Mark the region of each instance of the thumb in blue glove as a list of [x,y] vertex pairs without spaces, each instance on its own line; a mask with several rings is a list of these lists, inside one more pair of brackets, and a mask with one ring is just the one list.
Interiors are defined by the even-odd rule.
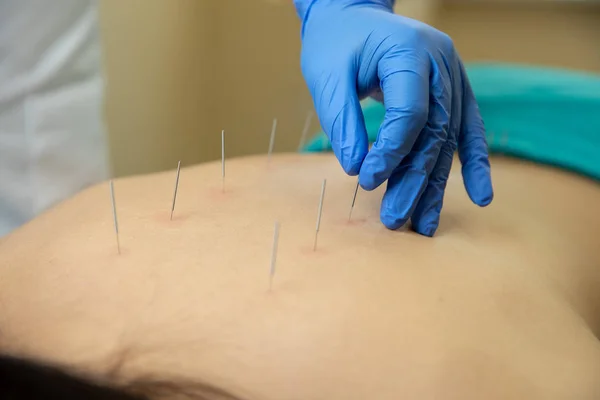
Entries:
[[[393,14],[391,0],[295,0],[296,6],[302,21],[302,70],[322,126],[330,140],[335,154],[346,173],[359,176],[359,181],[364,190],[374,190],[387,180],[387,188],[381,205],[381,221],[389,229],[399,229],[411,218],[413,230],[421,234],[432,237],[438,228],[445,190],[455,151],[458,147],[465,187],[472,201],[479,206],[486,206],[492,201],[493,193],[485,131],[478,107],[463,66],[451,40],[447,35],[425,24]],[[370,152],[361,106],[360,98],[382,93],[386,114],[376,140]]]

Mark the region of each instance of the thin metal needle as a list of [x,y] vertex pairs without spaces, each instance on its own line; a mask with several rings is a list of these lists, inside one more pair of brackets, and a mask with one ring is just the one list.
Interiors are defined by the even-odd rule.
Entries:
[[121,254],[120,250],[120,246],[119,233],[117,215],[115,198],[114,191],[114,185],[113,180],[110,180],[110,190],[112,205],[114,224],[115,229],[118,252],[120,254]]
[[180,172],[181,161],[179,161],[178,164],[176,176],[176,181],[175,185],[174,194],[172,205],[172,211],[171,209],[170,219],[172,220],[175,207],[178,189],[179,180]]
[[360,186],[359,181],[359,179],[357,179],[357,182],[353,198],[351,207],[350,209],[348,221],[350,221],[352,216],[352,214],[356,199],[358,191]]
[[271,157],[273,151],[275,139],[276,130],[277,126],[277,121],[276,117],[273,121],[272,129],[271,133],[270,140],[268,155],[268,163],[270,163]]
[[302,132],[301,139],[299,144],[298,151],[302,151],[306,143],[306,140],[314,114],[313,111],[309,111],[309,112],[305,121],[305,124]]
[[222,157],[222,190],[224,193],[225,179],[225,142],[224,135],[225,131],[223,129],[222,132]]
[[280,224],[279,222],[275,222],[273,243],[271,260],[270,271],[269,291],[271,291],[272,287],[273,279],[275,274],[276,268],[276,262],[278,247],[278,243]]
[[326,179],[323,180],[323,181],[321,193],[320,197],[319,206],[316,225],[316,230],[315,235],[314,246],[313,250],[316,251],[317,245],[318,235],[320,228],[320,226],[322,211],[324,197],[326,185]]

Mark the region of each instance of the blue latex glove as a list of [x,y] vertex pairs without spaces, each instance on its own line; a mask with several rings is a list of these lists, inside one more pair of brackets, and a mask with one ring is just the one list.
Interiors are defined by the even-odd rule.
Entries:
[[[492,202],[493,194],[484,124],[463,66],[451,39],[445,34],[423,23],[393,14],[392,0],[294,0],[302,23],[302,70],[322,126],[331,141],[334,152],[346,173],[359,176],[360,186],[366,190],[372,190],[388,181],[381,209],[381,222],[390,229],[401,228],[410,218],[414,231],[427,236],[433,236],[438,227],[445,189],[455,151],[458,147],[464,183],[469,196],[476,205],[485,206]],[[387,112],[374,146],[370,150],[359,100],[370,95],[383,101]]]

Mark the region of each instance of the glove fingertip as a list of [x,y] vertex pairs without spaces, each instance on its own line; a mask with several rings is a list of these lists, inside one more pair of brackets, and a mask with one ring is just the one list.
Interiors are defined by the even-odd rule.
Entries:
[[411,226],[414,231],[424,236],[433,237],[439,226],[440,216],[443,200],[443,192],[436,192],[433,188],[429,188],[428,191],[427,196],[421,200],[414,213],[411,219]]
[[362,189],[367,191],[371,191],[377,188],[379,185],[376,184],[372,178],[372,174],[365,172],[365,168],[363,167],[360,172],[359,175],[359,184]]
[[415,232],[421,235],[428,237],[433,237],[435,234],[438,228],[438,224],[436,223],[432,223],[424,225],[420,224],[414,224],[413,222],[412,228]]
[[479,196],[474,202],[476,204],[481,207],[485,207],[489,205],[493,200],[494,195],[492,190],[488,190],[485,194]]
[[382,169],[382,159],[381,154],[376,150],[372,149],[366,156],[360,170],[359,181],[362,188],[367,191],[371,191],[376,189],[384,183],[391,175],[394,170],[387,168]]
[[463,166],[463,178],[468,195],[473,203],[481,207],[485,207],[492,203],[494,197],[493,186],[491,180],[489,165],[488,163],[473,163],[469,163]]
[[353,164],[343,168],[346,174],[350,176],[357,176],[359,173],[360,169],[360,165]]
[[355,176],[359,174],[363,163],[368,153],[368,139],[360,106],[357,99],[356,105],[346,104],[332,125],[329,134],[331,139],[332,147],[341,166],[345,173],[351,176]]
[[340,150],[339,155],[340,163],[345,173],[351,176],[355,176],[359,175],[362,166],[366,156],[368,152],[368,146],[366,146],[359,140],[357,144],[356,142],[353,149],[344,151],[344,149]]
[[403,218],[393,215],[386,211],[382,210],[380,217],[380,219],[383,224],[387,229],[394,230],[400,229],[402,227],[407,223],[407,219]]

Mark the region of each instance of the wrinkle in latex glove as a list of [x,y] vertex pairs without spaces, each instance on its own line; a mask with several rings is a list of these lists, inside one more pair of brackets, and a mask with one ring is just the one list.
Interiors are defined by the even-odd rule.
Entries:
[[[313,99],[320,122],[344,171],[350,175],[359,175],[360,185],[366,190],[372,190],[387,182],[381,208],[381,222],[390,229],[398,229],[411,220],[414,231],[427,236],[433,236],[439,225],[446,185],[451,168],[454,152],[458,149],[465,186],[471,200],[479,206],[487,206],[493,199],[489,160],[484,126],[464,68],[451,40],[447,35],[425,24],[393,14],[391,0],[295,0],[298,12],[303,21],[302,46],[302,71]],[[375,142],[370,152],[360,100],[368,96],[384,100],[386,114]]]

